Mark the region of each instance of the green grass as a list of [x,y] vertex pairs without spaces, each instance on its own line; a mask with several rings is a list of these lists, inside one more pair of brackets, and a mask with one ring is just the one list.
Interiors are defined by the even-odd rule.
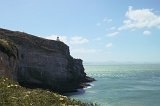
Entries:
[[13,81],[8,79],[9,78],[0,77],[0,106],[97,106],[97,104],[89,103],[83,103],[80,101],[68,98],[68,97],[60,95],[56,93],[51,92],[46,90],[38,89],[30,89],[22,87],[17,83]]

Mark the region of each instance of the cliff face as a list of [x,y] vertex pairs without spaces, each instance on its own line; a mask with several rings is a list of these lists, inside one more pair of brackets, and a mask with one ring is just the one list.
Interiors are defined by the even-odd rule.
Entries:
[[80,87],[80,84],[84,82],[88,81],[88,77],[87,77],[83,67],[82,60],[78,59],[74,59],[70,54],[68,46],[62,42],[58,41],[50,40],[45,39],[21,32],[5,30],[6,29],[0,29],[0,76],[6,76],[13,79],[14,80],[18,81],[21,85],[28,87],[37,87],[51,89],[55,91],[62,92],[70,91]]

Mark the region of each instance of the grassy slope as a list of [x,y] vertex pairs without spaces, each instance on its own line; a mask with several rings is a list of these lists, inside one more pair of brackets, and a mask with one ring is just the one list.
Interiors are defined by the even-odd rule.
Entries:
[[1,76],[0,81],[0,106],[96,106],[96,104],[88,103],[83,103],[80,101],[79,101],[72,99],[68,98],[65,96],[60,95],[56,93],[51,92],[46,90],[36,89],[29,89],[19,86],[18,83],[14,82],[15,81],[10,80],[7,78],[2,78]]

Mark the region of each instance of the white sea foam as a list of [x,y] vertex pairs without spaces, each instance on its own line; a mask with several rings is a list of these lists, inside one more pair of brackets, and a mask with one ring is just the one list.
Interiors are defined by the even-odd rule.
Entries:
[[88,84],[91,85],[84,88],[85,89],[89,89],[93,87],[95,85],[91,83]]

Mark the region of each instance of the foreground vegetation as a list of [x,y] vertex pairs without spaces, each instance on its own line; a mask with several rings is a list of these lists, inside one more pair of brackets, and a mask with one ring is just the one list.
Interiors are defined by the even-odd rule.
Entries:
[[6,78],[1,77],[0,80],[0,106],[97,106],[96,104],[90,103],[83,103],[80,101],[76,101],[78,100],[71,99],[65,96],[60,95],[56,93],[51,92],[46,90],[36,89],[29,89],[19,86],[18,83],[15,82]]

